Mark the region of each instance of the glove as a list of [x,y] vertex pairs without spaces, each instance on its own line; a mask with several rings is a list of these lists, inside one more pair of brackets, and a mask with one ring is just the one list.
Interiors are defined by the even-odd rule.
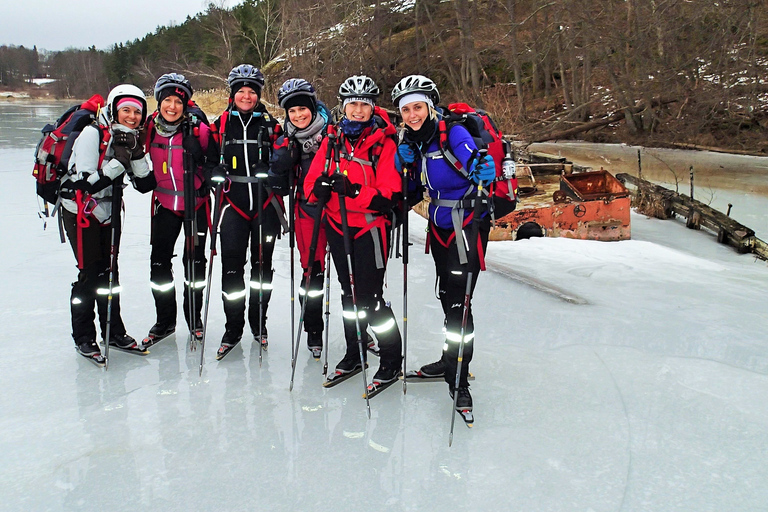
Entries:
[[224,164],[219,164],[211,170],[211,174],[210,181],[213,186],[225,182],[230,169],[228,165]]
[[491,182],[496,178],[496,170],[493,159],[490,155],[484,155],[477,163],[470,173],[470,177],[476,184],[482,181],[485,185]]
[[131,150],[127,146],[123,145],[115,145],[114,142],[112,148],[114,153],[113,158],[116,160],[122,165],[123,169],[130,167],[131,157]]
[[139,141],[137,135],[133,132],[118,131],[114,134],[113,141],[113,146],[118,146],[127,148],[130,154],[130,160],[137,160],[144,157],[145,154],[143,145]]
[[312,192],[319,202],[326,203],[331,197],[333,189],[333,180],[330,176],[322,175],[318,177],[314,184]]
[[[91,192],[91,184],[85,179],[81,179],[73,182],[68,181],[70,189],[76,191],[78,190],[89,193]],[[63,184],[61,188],[64,188]]]
[[333,177],[333,190],[338,194],[351,198],[355,198],[360,192],[361,188],[361,184],[352,183],[346,175],[337,172]]
[[191,156],[194,162],[195,166],[200,166],[204,161],[205,156],[199,140],[192,132],[183,137],[182,146],[185,152]]
[[415,162],[416,155],[415,152],[409,144],[400,144],[398,147],[397,154],[395,160],[396,167],[398,172],[402,173],[403,167],[408,167]]

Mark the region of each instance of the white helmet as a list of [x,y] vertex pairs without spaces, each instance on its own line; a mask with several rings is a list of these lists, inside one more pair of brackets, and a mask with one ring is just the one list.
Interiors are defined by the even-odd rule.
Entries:
[[393,102],[396,108],[400,107],[399,103],[401,99],[411,94],[418,93],[422,94],[429,98],[433,103],[433,105],[437,105],[440,100],[439,92],[435,83],[430,79],[422,75],[409,75],[400,80],[394,87],[391,94]]
[[145,97],[140,88],[130,84],[122,84],[113,88],[110,92],[107,99],[107,119],[112,123],[118,122],[115,116],[117,111],[116,105],[119,100],[125,97],[129,97],[137,99],[142,106],[142,113],[141,124],[143,125],[147,116],[147,105]]

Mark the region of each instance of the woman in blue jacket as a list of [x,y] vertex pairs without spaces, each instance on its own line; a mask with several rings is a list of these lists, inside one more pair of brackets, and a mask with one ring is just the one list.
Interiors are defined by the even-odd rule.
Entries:
[[[430,198],[429,213],[428,248],[434,259],[437,278],[437,291],[444,313],[445,341],[441,357],[437,362],[426,365],[411,375],[417,377],[443,377],[448,384],[450,395],[454,397],[463,319],[468,272],[472,275],[470,294],[474,289],[479,271],[484,267],[484,256],[490,229],[486,189],[478,185],[488,185],[495,177],[495,168],[491,157],[480,153],[470,133],[460,124],[445,126],[446,110],[437,106],[440,96],[434,81],[420,75],[409,75],[396,84],[392,92],[393,102],[404,120],[404,132],[396,160],[399,169],[408,168],[411,190],[426,190]],[[474,332],[470,295],[467,318],[463,331],[463,360],[459,377],[457,409],[461,411],[472,411],[472,400],[468,383],[469,363],[472,359]],[[441,148],[440,135],[448,136]],[[476,211],[481,217],[473,225]],[[449,160],[458,161],[458,169]],[[412,191],[408,197],[417,196]]]

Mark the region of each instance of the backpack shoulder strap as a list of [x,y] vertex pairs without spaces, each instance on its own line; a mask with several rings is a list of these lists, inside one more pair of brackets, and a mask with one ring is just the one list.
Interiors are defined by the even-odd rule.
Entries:
[[[469,179],[469,173],[450,149],[448,134],[449,130],[445,119],[441,119],[438,123],[438,144],[440,153],[453,169],[460,175],[466,179]],[[471,161],[476,155],[477,149],[468,160]],[[457,124],[455,121],[450,126]]]

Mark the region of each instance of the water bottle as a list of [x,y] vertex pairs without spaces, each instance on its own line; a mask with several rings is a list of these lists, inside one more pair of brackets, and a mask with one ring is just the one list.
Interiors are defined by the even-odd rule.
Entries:
[[516,178],[516,165],[509,152],[508,151],[502,161],[502,168],[503,174],[505,179],[510,180]]

